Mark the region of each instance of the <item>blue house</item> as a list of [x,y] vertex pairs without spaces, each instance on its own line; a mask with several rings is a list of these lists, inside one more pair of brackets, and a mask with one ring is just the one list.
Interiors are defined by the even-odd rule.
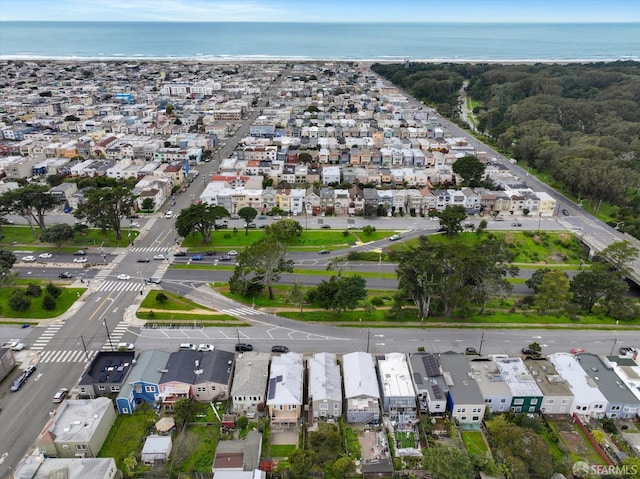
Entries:
[[133,367],[130,372],[126,383],[122,386],[119,394],[116,399],[116,403],[119,414],[132,414],[136,406],[144,402],[153,405],[157,402],[159,390],[159,382],[167,364],[170,355],[167,351],[149,350],[139,354]]

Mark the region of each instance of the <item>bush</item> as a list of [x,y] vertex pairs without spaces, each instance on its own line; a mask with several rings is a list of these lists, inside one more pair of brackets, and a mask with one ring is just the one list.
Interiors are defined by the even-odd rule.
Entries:
[[156,294],[155,300],[160,303],[162,304],[167,302],[169,298],[168,299],[167,295],[162,292],[160,292]]
[[25,311],[29,309],[31,305],[31,302],[29,298],[27,298],[23,292],[19,290],[15,290],[13,294],[9,300],[8,303],[11,309],[15,311]]
[[384,299],[378,296],[372,296],[369,301],[374,306],[375,306],[379,307],[384,305]]
[[29,284],[26,289],[25,294],[29,296],[35,297],[39,297],[40,296],[42,292],[42,288],[38,285],[34,283],[29,283]]
[[347,230],[344,230],[342,233],[343,237],[348,237],[350,234],[351,233]]
[[51,294],[47,293],[46,293],[43,298],[42,303],[42,308],[45,310],[54,310],[56,307],[56,300]]
[[50,282],[50,283],[47,284],[46,289],[47,294],[51,295],[54,299],[58,298],[61,294],[63,290],[59,287],[55,285]]

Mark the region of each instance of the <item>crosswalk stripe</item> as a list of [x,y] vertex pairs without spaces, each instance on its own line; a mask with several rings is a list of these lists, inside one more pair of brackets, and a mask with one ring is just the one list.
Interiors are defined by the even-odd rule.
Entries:
[[166,247],[136,247],[132,249],[132,252],[138,253],[141,252],[166,252],[170,251],[170,249]]
[[226,309],[222,310],[223,313],[231,315],[258,315],[262,313],[253,309],[245,308],[238,308],[236,309]]
[[140,281],[133,281],[113,280],[105,281],[96,288],[96,291],[133,291],[141,287]]
[[[58,350],[56,351],[47,351],[42,353],[40,357],[40,363],[57,363],[80,362],[85,362],[87,358],[84,350]],[[92,359],[97,353],[96,351],[88,351],[89,359]]]

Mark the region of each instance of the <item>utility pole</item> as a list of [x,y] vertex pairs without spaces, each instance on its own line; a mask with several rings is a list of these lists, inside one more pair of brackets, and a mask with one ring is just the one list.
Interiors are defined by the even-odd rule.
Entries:
[[103,318],[103,322],[107,333],[109,344],[112,351],[114,350],[111,338],[106,321],[106,318]]
[[85,353],[86,359],[88,362],[89,358],[89,357],[84,340],[82,335],[80,335],[83,348]]
[[370,329],[368,329],[367,334],[367,343],[366,352],[369,353],[370,341]]
[[480,344],[478,352],[479,355],[483,354],[482,353],[482,348],[484,340],[484,331],[482,331],[481,335]]

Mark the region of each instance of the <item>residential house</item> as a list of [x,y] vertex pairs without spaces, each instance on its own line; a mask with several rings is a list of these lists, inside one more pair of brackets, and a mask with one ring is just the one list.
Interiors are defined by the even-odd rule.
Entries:
[[344,395],[346,402],[346,421],[352,423],[378,423],[380,418],[380,394],[373,356],[365,352],[354,352],[343,355],[343,373]]
[[446,411],[447,401],[445,393],[447,389],[442,376],[442,372],[437,354],[424,352],[409,354],[409,366],[414,387],[416,392],[418,404],[421,413],[427,413],[432,416],[443,416]]
[[212,351],[203,352],[200,361],[199,367],[197,370],[193,388],[195,400],[202,402],[209,402],[226,400],[228,397],[234,354],[220,349],[216,349]]
[[342,416],[342,383],[340,369],[336,361],[336,355],[333,353],[315,353],[308,361],[308,392],[309,402],[313,418],[329,418],[334,419]]
[[259,469],[262,447],[262,434],[255,429],[251,429],[244,438],[240,439],[220,441],[217,444],[212,469],[212,473],[218,473],[222,471],[253,471]]
[[402,353],[387,353],[383,359],[378,359],[378,366],[380,383],[382,387],[382,393],[383,409],[387,413],[390,420],[400,429],[412,428],[415,425],[417,416],[416,397],[416,393],[413,386],[407,360],[406,355]]
[[567,353],[555,353],[547,356],[554,366],[559,375],[567,382],[575,399],[569,412],[571,414],[575,413],[584,416],[599,419],[604,418],[608,405],[608,400],[598,386],[598,383],[591,378],[582,367],[581,363],[575,355]]
[[65,479],[118,479],[122,477],[121,473],[117,468],[115,459],[111,458],[55,458],[43,457],[39,455],[28,455],[24,461],[17,466],[13,472],[12,479],[49,479],[61,477]]
[[543,394],[521,358],[517,357],[496,357],[495,360],[496,365],[512,394],[511,410],[517,413],[521,412],[528,413],[537,413],[542,404]]
[[0,382],[15,368],[16,364],[16,360],[14,355],[10,348],[0,348]]
[[178,400],[183,399],[194,398],[193,387],[196,377],[196,371],[199,370],[202,353],[188,350],[182,350],[171,353],[159,382],[159,397],[164,407],[171,409]]
[[340,183],[341,179],[340,170],[340,166],[322,166],[321,177],[322,184],[327,185],[334,183]]
[[116,399],[116,404],[119,414],[132,414],[137,405],[144,403],[154,406],[157,404],[159,397],[159,383],[165,367],[169,358],[170,353],[164,351],[154,350],[148,350],[140,353],[129,373],[126,382],[122,387]]
[[298,353],[290,352],[273,358],[270,371],[267,392],[267,405],[272,427],[293,426],[297,425],[302,413],[303,395],[303,375],[304,369],[302,355]]
[[85,457],[89,458],[96,457],[116,419],[116,415],[111,399],[104,397],[93,399],[65,400],[45,428],[43,432],[37,440],[37,447],[42,454],[47,457],[75,458],[80,457]]
[[253,417],[266,403],[266,389],[270,355],[266,353],[254,352],[244,352],[237,355],[235,362],[235,368],[230,396],[231,400],[231,411],[235,413]]
[[56,198],[61,206],[69,206],[72,196],[78,191],[77,184],[73,182],[64,182],[59,185],[54,187],[49,190],[49,194]]
[[511,390],[506,383],[493,358],[481,356],[483,357],[475,357],[469,361],[473,379],[477,385],[484,400],[487,409],[493,413],[509,412],[513,399],[513,395]]
[[100,351],[95,356],[81,377],[79,383],[80,397],[87,397],[92,398],[98,396],[104,396],[119,393],[121,389],[128,381],[127,376],[133,364],[133,360],[135,355],[134,351],[118,351],[106,352]]
[[484,399],[475,380],[471,379],[472,375],[470,366],[464,355],[450,352],[441,353],[439,360],[443,370],[443,375],[447,388],[447,407],[452,419],[462,424],[469,424],[480,425],[484,417],[486,407]]
[[571,411],[574,398],[572,391],[567,382],[560,376],[551,362],[547,358],[543,357],[537,358],[527,357],[524,362],[543,394],[543,400],[539,412],[545,414],[567,414]]
[[577,358],[588,376],[595,382],[600,390],[607,400],[608,404],[605,413],[606,417],[624,419],[635,418],[640,410],[640,402],[616,373],[614,369],[614,365],[605,357],[589,353],[579,353]]

